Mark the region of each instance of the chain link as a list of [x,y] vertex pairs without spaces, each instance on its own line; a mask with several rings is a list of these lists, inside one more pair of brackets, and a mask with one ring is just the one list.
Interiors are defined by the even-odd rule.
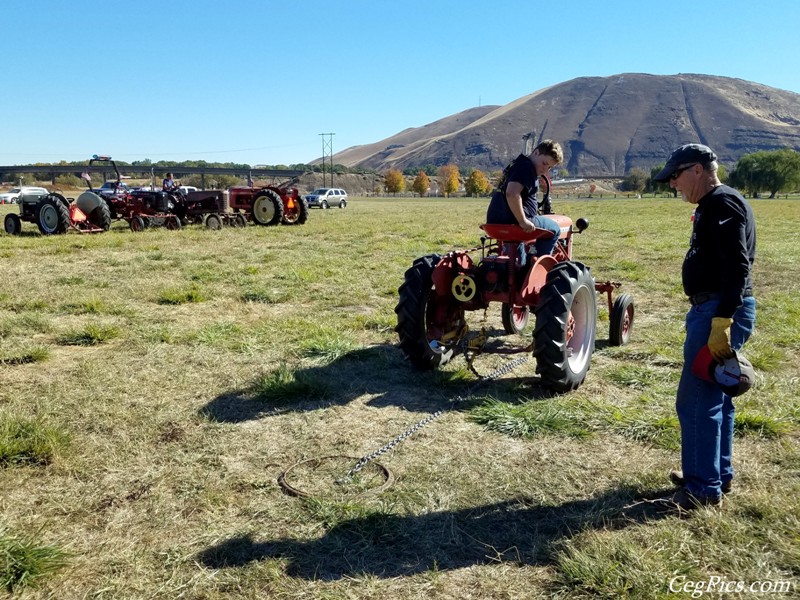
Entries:
[[[443,414],[445,410],[439,409],[418,422],[385,445],[359,459],[355,465],[342,477],[335,480],[335,484],[344,484],[349,482],[353,476],[378,457],[387,452]],[[463,402],[470,398],[479,387],[512,371],[517,367],[527,362],[530,357],[524,356],[511,361],[485,376],[481,376],[476,373],[480,379],[470,388],[465,396],[457,396],[449,400],[451,404]],[[475,372],[472,368],[470,360],[470,368]]]

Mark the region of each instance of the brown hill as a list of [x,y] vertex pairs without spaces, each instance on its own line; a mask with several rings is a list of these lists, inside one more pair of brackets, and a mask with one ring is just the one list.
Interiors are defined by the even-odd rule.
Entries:
[[451,163],[490,171],[500,169],[522,149],[522,135],[534,130],[537,141],[548,137],[561,141],[565,151],[565,167],[572,176],[623,176],[634,167],[648,170],[664,161],[674,148],[684,143],[699,141],[712,147],[729,168],[744,154],[787,147],[800,150],[800,95],[743,80],[716,76],[689,74],[662,76],[643,74],[621,74],[607,77],[583,77],[542,89],[504,106],[486,106],[461,112],[421,127],[408,129],[382,141],[347,149],[334,155],[334,163],[383,171],[392,168],[402,169]]

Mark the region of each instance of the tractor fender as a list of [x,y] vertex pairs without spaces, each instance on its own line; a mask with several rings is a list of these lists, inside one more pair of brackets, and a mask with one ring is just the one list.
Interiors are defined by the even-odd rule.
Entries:
[[432,281],[435,287],[435,293],[440,296],[450,295],[452,282],[457,275],[461,273],[466,274],[474,274],[474,264],[469,255],[464,252],[459,251],[457,252],[450,252],[441,259],[434,269],[432,275]]
[[545,255],[537,258],[528,273],[524,282],[520,293],[522,301],[524,305],[533,306],[537,303],[541,290],[546,283],[548,274],[559,262],[553,255]]

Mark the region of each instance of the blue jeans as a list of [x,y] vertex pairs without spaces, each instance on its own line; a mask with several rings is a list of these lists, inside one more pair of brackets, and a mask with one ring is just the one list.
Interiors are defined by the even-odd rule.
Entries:
[[[544,216],[536,215],[531,220],[537,228],[551,231],[554,235],[550,238],[539,238],[534,242],[534,246],[537,256],[552,254],[560,235],[560,227],[556,221],[550,218]],[[517,253],[520,266],[525,266],[529,260],[525,251],[525,243],[519,243]],[[508,244],[504,245],[506,255],[508,252]]]
[[[699,379],[691,373],[691,365],[699,350],[707,343],[711,328],[711,320],[715,315],[720,301],[713,300],[692,307],[686,315],[686,339],[684,345],[684,365],[677,392],[676,409],[680,424],[682,445],[681,452],[683,474],[687,491],[698,497],[721,498],[721,484],[733,479],[732,452],[735,408],[731,397],[725,394],[716,384]],[[735,312],[731,329],[731,347],[738,351],[752,334],[755,325],[756,307],[754,297],[746,297],[741,307]]]
[[534,243],[538,257],[539,256],[547,255],[552,253],[558,241],[560,233],[560,227],[556,221],[545,216],[537,215],[531,220],[537,228],[548,230],[553,232],[553,237],[544,239],[540,238]]

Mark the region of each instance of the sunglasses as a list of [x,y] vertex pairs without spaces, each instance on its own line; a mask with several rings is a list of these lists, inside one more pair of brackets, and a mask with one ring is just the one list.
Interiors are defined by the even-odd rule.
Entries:
[[671,181],[675,181],[684,171],[695,166],[699,163],[695,163],[693,164],[692,164],[677,170],[671,174],[670,179]]

